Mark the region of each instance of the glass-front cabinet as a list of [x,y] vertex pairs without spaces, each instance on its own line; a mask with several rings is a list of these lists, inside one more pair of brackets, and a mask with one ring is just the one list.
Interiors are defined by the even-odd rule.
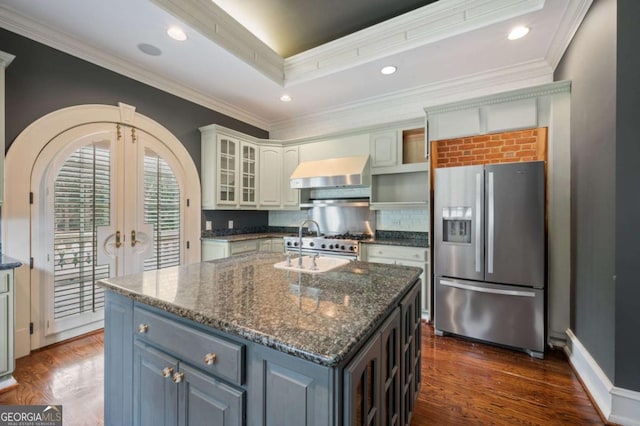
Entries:
[[257,148],[255,145],[242,141],[241,144],[241,177],[240,182],[241,188],[240,193],[241,195],[240,204],[244,206],[256,206],[257,178]]
[[236,189],[237,161],[237,154],[239,150],[239,141],[219,134],[218,139],[218,181],[217,200],[218,204],[235,206],[237,202]]
[[258,153],[256,145],[242,140],[219,134],[217,138],[217,171],[216,205],[232,208],[237,207],[256,207],[257,201],[257,185]]

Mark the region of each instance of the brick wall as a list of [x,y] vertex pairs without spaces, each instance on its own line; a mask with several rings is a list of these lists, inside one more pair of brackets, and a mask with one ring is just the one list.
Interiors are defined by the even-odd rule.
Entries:
[[448,167],[485,164],[546,160],[547,128],[538,128],[526,130],[516,131],[436,141],[432,142],[432,167]]

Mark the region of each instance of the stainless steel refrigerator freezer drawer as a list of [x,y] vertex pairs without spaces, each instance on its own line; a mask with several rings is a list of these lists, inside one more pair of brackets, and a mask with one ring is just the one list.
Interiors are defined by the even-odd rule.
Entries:
[[544,350],[544,290],[531,288],[502,285],[438,277],[436,281],[435,298],[435,331],[446,332],[494,343],[524,349],[536,356],[541,357]]

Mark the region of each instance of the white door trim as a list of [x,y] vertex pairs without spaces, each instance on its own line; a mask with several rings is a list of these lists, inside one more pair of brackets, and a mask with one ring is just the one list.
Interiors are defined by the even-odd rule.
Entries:
[[5,164],[5,202],[2,210],[2,246],[4,252],[21,261],[25,265],[15,270],[16,294],[16,335],[15,356],[20,357],[30,353],[29,323],[31,299],[29,262],[31,255],[31,241],[29,192],[32,186],[31,179],[32,168],[38,156],[50,140],[62,132],[79,125],[97,122],[125,123],[136,127],[152,135],[165,143],[182,165],[188,187],[184,189],[190,202],[185,212],[185,240],[190,241],[190,249],[185,251],[185,263],[200,262],[200,247],[201,197],[199,176],[193,160],[184,146],[168,129],[150,118],[135,112],[133,107],[122,104],[118,106],[100,105],[80,105],[57,110],[38,119],[21,132],[8,151]]

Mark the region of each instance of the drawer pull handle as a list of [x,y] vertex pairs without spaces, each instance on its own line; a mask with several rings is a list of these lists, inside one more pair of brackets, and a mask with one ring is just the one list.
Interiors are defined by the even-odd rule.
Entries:
[[162,371],[162,375],[164,378],[168,378],[174,373],[174,369],[171,367],[165,367]]
[[204,360],[205,364],[209,365],[213,365],[216,361],[217,359],[217,355],[214,353],[207,353],[204,358]]
[[184,377],[184,373],[182,372],[178,372],[173,375],[172,379],[174,383],[178,383],[182,382]]
[[145,323],[138,325],[138,332],[142,334],[147,333],[149,327],[148,324],[143,324]]

